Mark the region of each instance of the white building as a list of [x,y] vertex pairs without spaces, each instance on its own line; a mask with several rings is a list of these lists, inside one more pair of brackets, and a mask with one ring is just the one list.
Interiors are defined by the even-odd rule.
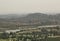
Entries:
[[13,32],[14,33],[21,30],[17,29],[15,30],[7,30],[4,32],[8,33]]

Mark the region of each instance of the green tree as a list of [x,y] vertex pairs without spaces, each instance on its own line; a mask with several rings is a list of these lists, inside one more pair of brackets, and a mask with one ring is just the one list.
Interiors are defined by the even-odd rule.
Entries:
[[0,38],[5,39],[9,38],[9,34],[4,32],[3,32],[0,37]]

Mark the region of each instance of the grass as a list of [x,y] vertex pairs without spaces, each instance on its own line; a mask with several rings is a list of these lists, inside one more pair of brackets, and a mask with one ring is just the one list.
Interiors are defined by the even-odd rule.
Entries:
[[47,41],[60,41],[60,37],[56,38],[48,38]]
[[10,41],[7,39],[0,39],[0,41]]

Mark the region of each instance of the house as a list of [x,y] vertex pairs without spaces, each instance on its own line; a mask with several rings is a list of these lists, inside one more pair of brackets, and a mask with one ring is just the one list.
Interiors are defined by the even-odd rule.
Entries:
[[4,32],[8,33],[13,32],[14,33],[21,30],[17,29],[15,30],[7,30]]

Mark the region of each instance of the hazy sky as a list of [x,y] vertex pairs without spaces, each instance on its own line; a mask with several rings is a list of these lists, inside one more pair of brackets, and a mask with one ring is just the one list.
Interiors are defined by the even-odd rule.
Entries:
[[7,13],[25,13],[38,12],[56,12],[60,13],[60,0],[0,0],[0,15],[2,13],[6,14]]

